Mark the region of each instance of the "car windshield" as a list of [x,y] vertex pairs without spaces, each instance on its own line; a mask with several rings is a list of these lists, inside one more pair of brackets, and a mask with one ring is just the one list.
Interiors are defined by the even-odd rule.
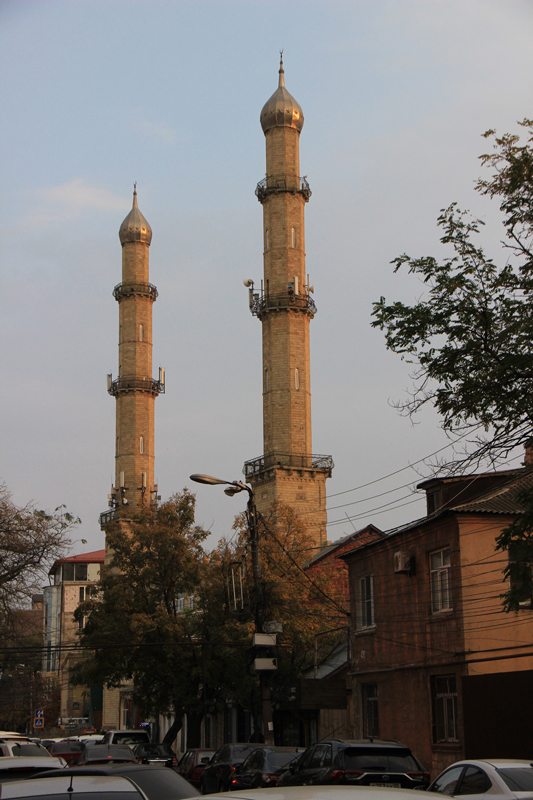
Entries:
[[196,759],[200,762],[205,758],[211,759],[212,755],[213,757],[213,752],[211,751],[199,751],[198,754],[198,759]]
[[199,793],[193,786],[178,775],[174,770],[162,767],[151,766],[144,769],[137,767],[134,772],[128,772],[127,776],[144,791],[148,798],[160,800],[180,800],[198,795]]
[[113,744],[129,744],[148,743],[148,737],[146,733],[142,732],[130,732],[132,733],[113,734]]
[[139,749],[138,754],[141,755],[145,754],[150,755],[159,756],[167,758],[172,757],[173,753],[169,745],[152,743],[151,745],[147,743],[142,745]]
[[360,748],[353,747],[344,749],[339,756],[340,764],[344,769],[358,771],[381,771],[406,773],[420,770],[419,766],[409,750],[378,748]]
[[267,759],[270,765],[276,769],[280,768],[286,765],[295,759],[295,752],[275,753],[276,752],[268,754]]
[[511,791],[533,791],[533,767],[521,767],[519,768],[510,768],[498,769],[497,771]]
[[13,756],[20,756],[27,757],[25,756],[38,757],[50,757],[50,753],[45,749],[38,745],[33,743],[26,743],[22,744],[14,744],[12,747],[12,752]]
[[60,743],[56,743],[50,747],[50,752],[59,753],[65,753],[78,752],[84,749],[84,746],[82,742],[62,742]]

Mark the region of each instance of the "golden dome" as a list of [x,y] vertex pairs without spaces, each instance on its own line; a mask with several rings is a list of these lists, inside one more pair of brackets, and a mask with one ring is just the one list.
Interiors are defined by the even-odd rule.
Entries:
[[136,184],[134,185],[133,204],[132,209],[122,223],[119,230],[119,237],[123,247],[125,243],[132,242],[141,242],[150,245],[152,238],[152,229],[138,208],[137,199]]
[[260,115],[260,121],[264,133],[274,127],[291,127],[300,132],[303,126],[304,118],[301,107],[285,88],[283,62],[280,57],[279,82],[278,88],[264,106]]

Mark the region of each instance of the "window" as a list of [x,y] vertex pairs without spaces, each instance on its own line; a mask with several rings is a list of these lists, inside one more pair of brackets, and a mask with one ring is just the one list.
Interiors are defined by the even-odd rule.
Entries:
[[195,602],[195,598],[194,595],[190,595],[189,598],[189,609],[194,609]]
[[118,436],[116,439],[116,456],[119,456],[120,454],[120,439]]
[[432,706],[433,714],[433,740],[435,743],[444,742],[458,742],[457,715],[457,698],[456,679],[455,675],[449,675],[447,676],[432,676],[431,681]]
[[300,386],[299,377],[299,371],[296,367],[295,372],[295,389],[298,390],[299,390]]
[[182,612],[184,610],[185,606],[185,600],[183,595],[178,596],[177,608],[178,612]]
[[444,549],[430,555],[430,574],[431,596],[431,609],[433,613],[450,610],[452,607],[450,583],[450,549]]
[[139,341],[142,342],[143,340],[143,326],[141,323],[139,326]]
[[84,602],[85,598],[85,588],[84,586],[80,586],[79,589],[79,603]]
[[291,230],[291,247],[294,248],[296,247],[296,234],[294,226]]
[[357,629],[363,629],[374,627],[374,606],[373,579],[373,575],[367,575],[359,578],[359,602],[357,605],[358,614],[357,615]]
[[379,737],[378,697],[377,684],[373,683],[368,683],[361,686],[362,709],[363,725],[363,738],[375,737]]
[[463,775],[460,783],[459,790],[456,794],[461,795],[485,794],[491,788],[492,784],[485,772],[480,768],[472,766],[468,766]]
[[533,553],[531,547],[526,545],[511,545],[509,549],[509,568],[508,572],[510,580],[510,590],[516,597],[520,608],[533,608],[533,576],[532,571]]
[[270,230],[266,229],[265,234],[265,250],[268,251],[269,249],[269,231]]
[[269,373],[268,369],[265,369],[265,392],[268,392],[269,390]]
[[140,454],[143,454],[144,452],[144,438],[145,437],[141,436],[139,442],[139,450]]

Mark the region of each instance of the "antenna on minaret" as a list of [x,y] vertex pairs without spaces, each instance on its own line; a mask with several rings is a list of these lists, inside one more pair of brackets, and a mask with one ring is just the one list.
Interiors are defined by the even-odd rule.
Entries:
[[283,60],[282,55],[283,57],[283,49],[281,49],[280,52],[280,59],[279,80],[279,87],[284,87],[284,75]]

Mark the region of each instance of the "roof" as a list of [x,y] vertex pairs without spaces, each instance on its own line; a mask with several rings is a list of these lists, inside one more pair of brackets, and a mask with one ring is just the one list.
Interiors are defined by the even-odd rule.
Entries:
[[[515,515],[522,514],[527,510],[525,505],[517,496],[522,490],[533,490],[533,470],[521,470],[518,476],[514,470],[508,473],[513,476],[508,480],[494,488],[481,494],[465,503],[452,506],[445,506],[439,509],[432,514],[415,520],[386,532],[384,538],[386,539],[421,526],[447,515],[473,514]],[[349,560],[353,551],[338,556],[343,559]],[[375,541],[370,541],[360,546],[367,548],[376,543]]]
[[386,537],[384,533],[372,524],[370,524],[361,529],[345,536],[335,541],[323,548],[311,558],[308,567],[331,554],[351,541],[353,542],[354,548],[364,546],[367,542],[366,537],[371,536],[371,542],[376,535],[381,538]]
[[84,553],[56,560],[49,571],[49,575],[53,575],[58,567],[63,564],[68,563],[104,563],[105,559],[105,549],[94,551],[88,553]]

